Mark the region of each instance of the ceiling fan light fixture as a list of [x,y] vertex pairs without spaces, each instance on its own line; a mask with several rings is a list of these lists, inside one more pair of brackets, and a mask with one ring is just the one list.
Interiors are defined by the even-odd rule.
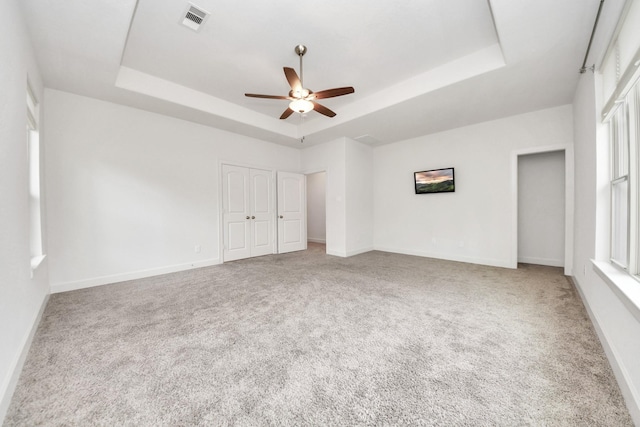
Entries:
[[245,96],[256,98],[290,100],[288,108],[284,111],[280,117],[281,120],[286,119],[296,112],[303,114],[313,110],[327,117],[335,117],[336,113],[318,102],[316,100],[336,97],[349,94],[354,93],[354,87],[344,87],[322,90],[324,91],[314,92],[304,87],[302,77],[302,58],[307,49],[304,45],[299,45],[295,47],[295,52],[299,55],[300,61],[300,77],[292,67],[283,67],[283,71],[291,89],[288,96],[267,95],[261,94],[245,93]]
[[298,99],[293,101],[289,104],[289,108],[294,111],[297,112],[302,113],[306,113],[312,110],[313,110],[314,106],[313,103],[307,100],[303,99]]

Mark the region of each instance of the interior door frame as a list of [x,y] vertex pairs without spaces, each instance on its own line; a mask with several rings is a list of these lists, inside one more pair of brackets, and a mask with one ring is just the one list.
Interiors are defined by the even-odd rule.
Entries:
[[330,244],[330,240],[332,245],[334,239],[330,239],[330,233],[329,232],[330,228],[329,213],[329,167],[317,167],[319,168],[308,169],[300,173],[306,176],[316,173],[325,172],[325,252],[329,253],[327,249],[331,247]]
[[511,198],[512,210],[511,225],[512,237],[511,246],[510,267],[516,269],[518,261],[518,158],[525,155],[558,152],[564,152],[565,162],[564,166],[565,182],[565,237],[564,260],[564,274],[568,276],[573,276],[573,255],[574,249],[573,244],[574,228],[574,169],[573,146],[566,144],[555,145],[535,147],[513,151],[511,155]]
[[218,160],[218,212],[218,251],[220,264],[224,263],[224,227],[223,176],[223,165],[242,167],[252,169],[257,169],[270,172],[271,176],[271,192],[272,196],[271,200],[272,208],[272,223],[271,227],[272,239],[271,245],[273,254],[277,254],[277,219],[276,170],[271,167],[267,167],[260,165],[243,163],[234,161],[224,160]]
[[[307,235],[307,194],[306,182],[307,175],[300,172],[278,171],[276,174],[277,178],[276,189],[277,187],[276,202],[276,214],[278,223],[276,227],[278,234],[276,238],[277,244],[277,254],[301,250],[307,250],[308,246]],[[301,218],[303,225],[300,230],[301,241],[303,248],[291,250],[285,250],[281,246],[281,231],[280,227],[282,226],[282,232],[285,232],[284,224],[281,216],[286,213],[281,211],[281,200],[284,204],[285,199],[281,198],[280,191],[280,183],[282,178],[282,174],[288,174],[298,176],[302,178],[302,186],[298,188],[302,192],[300,208],[302,209]]]
[[[316,175],[314,174],[324,173],[325,189],[324,194],[325,210],[324,215],[325,213],[325,239],[324,243],[326,246],[327,232],[326,234],[327,218],[326,214],[327,208],[327,175],[326,168],[315,172],[308,172],[303,173],[307,179],[307,183],[310,175]],[[308,221],[309,217],[308,208],[307,210],[307,231],[309,226]],[[309,193],[307,190],[307,208],[308,206]],[[307,235],[307,240],[309,241],[308,233]],[[307,189],[308,191],[308,184]]]

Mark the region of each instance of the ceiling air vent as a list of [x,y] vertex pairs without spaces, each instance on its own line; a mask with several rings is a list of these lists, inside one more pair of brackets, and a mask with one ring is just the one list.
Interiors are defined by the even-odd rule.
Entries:
[[191,29],[195,31],[198,31],[203,23],[204,23],[210,14],[210,13],[190,3],[183,16],[182,20],[182,24]]

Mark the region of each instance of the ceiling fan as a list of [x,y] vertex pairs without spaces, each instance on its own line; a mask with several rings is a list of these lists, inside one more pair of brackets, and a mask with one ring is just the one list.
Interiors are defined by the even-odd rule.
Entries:
[[268,95],[245,93],[245,96],[259,98],[291,100],[289,106],[280,117],[280,119],[285,119],[295,112],[304,113],[314,110],[328,117],[333,117],[337,114],[328,108],[316,102],[316,100],[340,96],[354,93],[354,87],[345,87],[323,90],[318,92],[314,92],[303,86],[303,75],[302,58],[307,51],[306,45],[297,45],[294,50],[300,59],[300,78],[293,68],[284,67],[285,76],[291,88],[288,96]]

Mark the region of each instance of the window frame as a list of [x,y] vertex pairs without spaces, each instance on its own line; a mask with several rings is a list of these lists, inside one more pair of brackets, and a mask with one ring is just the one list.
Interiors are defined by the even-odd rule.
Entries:
[[629,153],[629,204],[630,208],[629,217],[629,229],[628,231],[630,243],[629,251],[630,269],[630,273],[636,280],[640,281],[640,170],[640,75],[634,84],[627,97],[629,102],[627,115],[629,124],[628,129]]
[[[623,270],[636,280],[640,282],[640,208],[638,204],[640,197],[640,75],[628,85],[629,90],[619,97],[611,111],[605,111],[603,115],[609,127],[609,135],[610,179],[609,183],[610,199],[610,213],[609,262],[617,268]],[[616,220],[624,217],[626,224],[625,260],[621,260],[616,256],[619,248],[616,238],[621,234],[616,232],[619,224]],[[616,203],[616,187],[626,182],[627,187],[625,203],[626,212],[622,215],[615,209],[620,206]]]
[[34,273],[46,257],[43,247],[42,226],[41,176],[41,166],[39,124],[39,103],[31,84],[27,77],[26,92],[26,134],[28,185],[27,191],[29,203],[29,237],[31,278],[34,278]]
[[[629,238],[631,210],[630,199],[631,192],[629,159],[629,120],[628,107],[626,99],[622,102],[618,103],[616,111],[611,113],[609,123],[610,163],[610,180],[609,184],[610,196],[610,221],[609,258],[612,263],[624,270],[631,268],[630,251],[633,242]],[[620,203],[617,196],[621,194],[616,188],[626,185],[625,198],[620,198],[624,206],[624,212],[619,212]],[[624,234],[624,239],[623,243],[616,240]],[[624,233],[617,231],[620,227],[624,228]],[[624,255],[624,259],[617,255],[620,254]]]

